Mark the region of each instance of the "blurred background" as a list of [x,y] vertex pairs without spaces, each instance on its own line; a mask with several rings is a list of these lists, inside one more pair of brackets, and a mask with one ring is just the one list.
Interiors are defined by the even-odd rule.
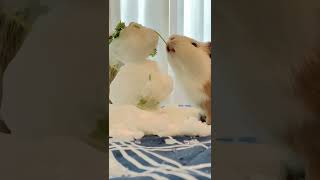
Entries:
[[[102,180],[106,173],[107,159],[106,154],[94,149],[79,138],[87,136],[95,127],[97,119],[106,115],[107,53],[105,37],[106,31],[107,5],[105,0],[89,2],[82,0],[40,0],[41,4],[49,8],[48,14],[38,18],[19,52],[8,67],[4,77],[4,91],[1,111],[4,119],[12,131],[11,135],[0,134],[0,180],[32,179],[37,180],[43,179],[50,180],[64,179],[69,180],[75,179],[80,180]],[[5,11],[27,7],[29,0],[0,0],[0,4]]]

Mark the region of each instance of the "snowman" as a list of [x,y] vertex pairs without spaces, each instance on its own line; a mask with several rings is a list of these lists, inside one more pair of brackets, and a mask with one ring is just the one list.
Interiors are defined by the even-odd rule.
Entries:
[[126,26],[123,23],[121,28],[117,26],[114,38],[113,37],[111,44],[109,38],[110,68],[116,67],[118,71],[110,85],[109,100],[115,105],[133,105],[145,110],[155,110],[159,109],[160,103],[169,96],[173,89],[173,82],[170,76],[161,72],[156,61],[149,60],[148,57],[152,54],[156,53],[156,49],[159,37],[156,31],[133,22]]

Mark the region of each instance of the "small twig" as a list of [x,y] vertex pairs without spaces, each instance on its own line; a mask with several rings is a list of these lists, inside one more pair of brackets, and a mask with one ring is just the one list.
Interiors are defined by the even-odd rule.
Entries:
[[167,44],[165,40],[160,34],[161,33],[159,33],[156,31],[155,31],[158,35],[163,41],[167,46]]

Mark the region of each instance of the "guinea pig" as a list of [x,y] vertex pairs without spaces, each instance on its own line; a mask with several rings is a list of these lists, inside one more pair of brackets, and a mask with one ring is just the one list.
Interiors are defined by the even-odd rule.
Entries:
[[183,36],[179,35],[172,35],[167,42],[167,47],[168,61],[174,72],[177,80],[181,83],[188,97],[192,100],[194,104],[198,106],[205,112],[206,116],[206,123],[211,124],[211,62],[211,42],[200,42],[188,37]]

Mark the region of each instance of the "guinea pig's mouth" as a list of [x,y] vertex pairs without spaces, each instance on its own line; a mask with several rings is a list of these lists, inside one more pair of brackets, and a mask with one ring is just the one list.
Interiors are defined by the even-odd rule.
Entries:
[[175,49],[171,47],[168,45],[167,44],[166,50],[167,48],[167,52],[172,53],[176,52],[175,51]]

